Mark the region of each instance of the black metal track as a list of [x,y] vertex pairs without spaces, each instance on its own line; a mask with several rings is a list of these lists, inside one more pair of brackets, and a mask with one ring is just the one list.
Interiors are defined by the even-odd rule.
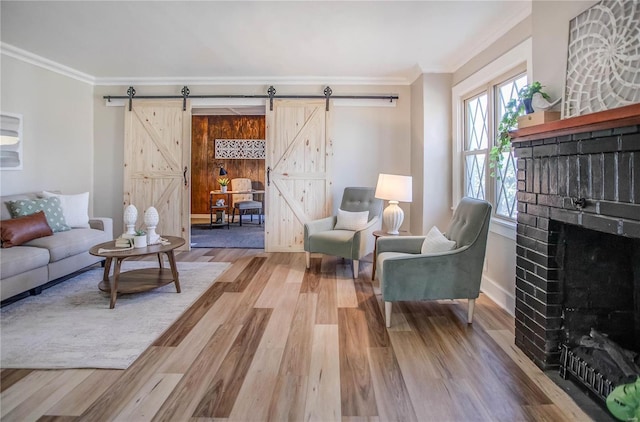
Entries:
[[332,89],[327,86],[324,91],[324,95],[276,95],[276,91],[274,87],[270,86],[267,94],[245,95],[241,94],[233,95],[226,94],[194,95],[190,95],[188,86],[184,86],[182,90],[183,95],[144,95],[136,96],[135,89],[131,86],[127,91],[128,95],[116,96],[118,95],[106,95],[102,97],[108,101],[115,99],[129,99],[129,110],[131,111],[132,100],[137,99],[183,99],[183,110],[186,110],[186,99],[191,98],[249,98],[270,99],[270,109],[273,110],[273,99],[326,99],[326,110],[329,111],[329,100],[334,98],[339,99],[379,99],[392,101],[396,100],[400,97],[394,94],[384,95],[332,95]]

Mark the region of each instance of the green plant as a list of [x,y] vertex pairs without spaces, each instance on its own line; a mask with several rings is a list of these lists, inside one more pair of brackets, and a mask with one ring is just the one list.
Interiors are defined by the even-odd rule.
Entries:
[[504,113],[498,125],[496,143],[491,149],[489,155],[489,164],[492,177],[499,177],[500,173],[495,171],[502,168],[503,154],[511,149],[511,137],[508,131],[516,129],[518,121],[518,117],[524,114],[525,108],[524,99],[532,99],[534,94],[539,92],[545,99],[550,100],[549,95],[542,91],[543,86],[537,81],[527,85],[520,89],[516,98],[512,99],[506,104]]
[[229,185],[230,181],[230,179],[226,178],[220,178],[216,181],[222,186],[226,186]]
[[139,229],[135,231],[135,235],[138,236],[142,236],[146,235],[146,231],[141,229]]
[[550,99],[549,95],[542,91],[543,87],[540,82],[536,81],[531,84],[525,85],[518,93],[518,97],[520,100],[525,99],[531,99],[535,93],[540,93],[544,98],[548,100]]

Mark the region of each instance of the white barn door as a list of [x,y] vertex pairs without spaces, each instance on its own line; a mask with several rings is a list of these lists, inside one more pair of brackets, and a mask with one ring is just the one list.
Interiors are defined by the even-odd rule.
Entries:
[[331,188],[332,183],[331,176],[332,141],[329,133],[330,121],[330,112],[325,111],[325,100],[274,100],[272,112],[267,102],[266,118],[267,174],[267,191],[265,209],[265,251],[270,252],[292,252],[303,251],[303,224],[308,221],[330,215],[332,209]]
[[160,223],[156,230],[158,234],[181,237],[187,240],[183,249],[190,249],[190,179],[188,171],[190,165],[191,133],[190,103],[184,112],[182,101],[147,101],[139,100],[133,102],[132,111],[125,107],[124,166],[124,207],[132,203],[138,210],[138,218],[137,227],[143,227],[143,211],[151,206],[155,206],[160,216]]

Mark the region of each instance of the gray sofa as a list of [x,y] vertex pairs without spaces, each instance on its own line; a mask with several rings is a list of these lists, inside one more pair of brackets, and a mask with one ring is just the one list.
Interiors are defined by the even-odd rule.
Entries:
[[[68,231],[58,232],[53,235],[32,240],[21,245],[8,248],[0,248],[0,300],[4,300],[19,294],[29,291],[33,294],[39,293],[42,285],[104,260],[104,258],[89,255],[88,250],[94,245],[113,239],[113,223],[111,218],[92,218],[89,222],[90,228],[73,228]],[[23,194],[0,197],[0,220],[7,220],[12,218],[6,202],[19,199],[37,199],[40,193],[28,193]]]

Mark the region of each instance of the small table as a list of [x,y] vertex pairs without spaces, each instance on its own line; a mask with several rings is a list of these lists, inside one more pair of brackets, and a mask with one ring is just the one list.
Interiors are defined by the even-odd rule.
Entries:
[[[214,222],[214,215],[216,210],[222,210],[226,212],[227,216],[226,215],[227,221],[226,223],[228,230],[230,226],[229,219],[229,215],[232,210],[231,207],[231,195],[236,194],[262,194],[266,192],[263,190],[237,191],[228,190],[224,192],[219,190],[210,191],[210,228],[213,228],[215,226],[221,226],[225,224],[224,222],[220,223]],[[222,206],[214,205],[214,195],[226,195],[226,205]]]
[[[175,283],[177,293],[181,292],[178,273],[175,260],[174,250],[185,244],[185,239],[172,236],[163,237],[168,241],[169,245],[156,244],[145,247],[122,250],[115,250],[115,240],[93,246],[88,252],[92,255],[106,258],[104,269],[103,279],[98,286],[100,290],[111,294],[110,309],[114,308],[118,293],[123,294],[142,292],[154,289],[170,283]],[[156,254],[158,258],[159,268],[146,268],[120,272],[122,261],[129,258],[144,256]],[[170,269],[164,268],[161,254],[167,254]],[[111,264],[115,258],[114,274],[109,278]]]
[[392,236],[409,236],[412,234],[407,231],[402,231],[398,234],[389,234],[386,232],[381,230],[379,231],[373,231],[373,235],[375,239],[374,242],[373,263],[372,276],[372,280],[376,279],[375,278],[376,269],[377,251],[377,241],[379,237]]

